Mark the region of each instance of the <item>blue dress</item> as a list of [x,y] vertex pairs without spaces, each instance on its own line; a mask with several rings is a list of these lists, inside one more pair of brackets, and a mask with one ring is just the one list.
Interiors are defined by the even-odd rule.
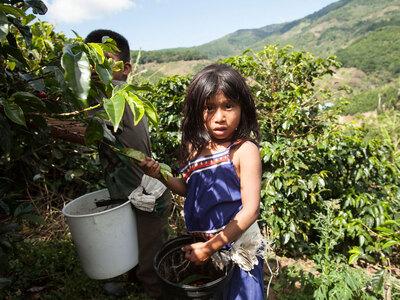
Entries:
[[[224,229],[226,226],[242,208],[241,194],[240,189],[240,182],[235,170],[233,163],[230,157],[230,150],[232,146],[240,144],[240,140],[232,144],[225,150],[215,154],[204,156],[188,162],[180,168],[180,172],[187,185],[187,194],[184,206],[184,214],[187,228],[190,234],[210,239]],[[224,292],[223,299],[251,299],[253,300],[264,299],[263,260],[258,257],[259,262],[249,273],[241,269],[236,264],[229,289]]]

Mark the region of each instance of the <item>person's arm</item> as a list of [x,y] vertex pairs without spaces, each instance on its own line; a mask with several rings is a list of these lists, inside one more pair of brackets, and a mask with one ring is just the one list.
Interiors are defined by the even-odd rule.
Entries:
[[257,146],[250,142],[245,142],[236,151],[234,160],[239,162],[238,167],[241,189],[242,201],[243,207],[220,233],[213,238],[207,241],[193,244],[183,247],[182,250],[186,252],[185,257],[196,264],[200,264],[209,259],[211,255],[230,242],[236,239],[256,221],[259,215],[261,184],[261,160]]
[[151,177],[155,178],[159,180],[169,189],[174,193],[175,193],[181,196],[185,197],[187,193],[187,189],[186,184],[183,178],[178,178],[169,176],[168,175],[166,180],[161,174],[160,171],[161,168],[158,162],[155,161],[148,157],[147,157],[145,161],[144,161],[139,164],[142,168],[145,174]]

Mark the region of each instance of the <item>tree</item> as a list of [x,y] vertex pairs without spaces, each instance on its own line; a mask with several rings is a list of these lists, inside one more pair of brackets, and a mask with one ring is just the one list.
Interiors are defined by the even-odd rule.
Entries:
[[[104,134],[111,134],[104,124],[106,120],[111,122],[116,130],[121,120],[126,102],[132,111],[137,123],[145,113],[150,121],[157,125],[158,116],[152,104],[144,98],[139,98],[132,90],[146,89],[128,84],[114,86],[112,82],[113,70],[119,70],[121,63],[105,58],[104,51],[113,53],[118,50],[115,41],[105,37],[102,43],[84,43],[81,37],[68,40],[64,35],[55,33],[51,24],[38,21],[29,25],[36,17],[28,12],[29,8],[36,14],[46,14],[47,8],[41,0],[12,1],[8,0],[0,4],[0,125],[2,131],[0,150],[1,181],[0,194],[0,261],[2,265],[0,276],[7,272],[7,252],[11,247],[12,237],[9,233],[18,228],[17,223],[21,221],[21,216],[37,221],[44,221],[27,214],[33,207],[19,201],[43,196],[43,191],[68,195],[74,195],[73,181],[77,181],[78,188],[84,191],[98,186],[89,182],[99,182],[98,170],[93,168],[96,163],[96,154],[91,148],[101,141]],[[51,139],[49,125],[53,122],[63,122],[69,126],[86,127],[84,136],[86,147],[71,146],[64,143],[56,143]],[[134,160],[141,159],[140,154],[129,148],[125,154]],[[91,69],[98,74],[99,81],[91,80]],[[99,93],[104,97],[99,99]]]

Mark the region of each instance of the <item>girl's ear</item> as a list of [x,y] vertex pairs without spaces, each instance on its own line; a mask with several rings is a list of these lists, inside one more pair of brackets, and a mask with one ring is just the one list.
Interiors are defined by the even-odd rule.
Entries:
[[125,62],[124,65],[124,69],[122,74],[125,76],[128,76],[129,72],[130,73],[132,69],[131,63],[127,62]]

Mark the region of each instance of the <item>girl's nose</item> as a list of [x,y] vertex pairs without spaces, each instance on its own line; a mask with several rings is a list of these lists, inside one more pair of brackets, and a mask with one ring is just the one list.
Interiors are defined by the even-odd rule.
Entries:
[[222,109],[217,109],[214,115],[214,120],[217,122],[221,122],[225,120],[225,115]]

